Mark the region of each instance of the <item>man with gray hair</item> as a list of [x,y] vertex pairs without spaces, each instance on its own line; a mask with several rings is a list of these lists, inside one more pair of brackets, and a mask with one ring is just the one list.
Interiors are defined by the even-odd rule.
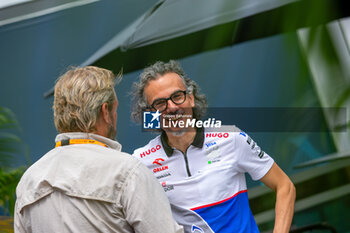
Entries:
[[161,129],[161,134],[152,140],[145,146],[134,151],[133,155],[146,165],[154,174],[162,185],[169,199],[175,219],[182,225],[187,233],[214,232],[219,233],[244,232],[248,233],[259,232],[249,207],[245,173],[249,173],[253,180],[259,180],[276,192],[275,223],[274,232],[285,233],[289,231],[293,215],[295,198],[295,187],[288,177],[278,166],[270,156],[260,149],[254,141],[245,133],[234,126],[228,131],[214,132],[197,124],[190,123],[202,118],[206,110],[207,105],[205,96],[200,94],[197,84],[186,76],[179,64],[175,61],[169,61],[168,63],[158,62],[144,69],[138,82],[134,83],[134,105],[132,116],[136,121],[141,120],[142,116],[153,115],[151,121],[158,119]]
[[16,191],[17,197],[15,209],[14,226],[15,232],[22,233],[49,233],[66,232],[85,233],[90,232],[147,233],[180,233],[184,230],[173,220],[168,200],[158,182],[145,166],[128,154],[121,152],[121,145],[115,140],[118,101],[114,88],[117,80],[114,74],[108,70],[91,66],[79,68],[73,68],[60,77],[55,86],[55,91],[53,108],[55,125],[59,133],[56,138],[56,146],[28,169],[20,180]]

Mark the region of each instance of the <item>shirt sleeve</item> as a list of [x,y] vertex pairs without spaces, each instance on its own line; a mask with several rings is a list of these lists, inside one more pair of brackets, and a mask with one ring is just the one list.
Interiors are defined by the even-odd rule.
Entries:
[[253,180],[258,180],[265,176],[272,166],[275,161],[266,153],[244,132],[239,133],[235,133],[235,150],[237,151],[236,155],[238,156],[237,160],[238,166],[241,172],[246,172],[250,175]]
[[153,175],[143,164],[139,163],[134,173],[129,176],[126,182],[121,200],[121,204],[123,205],[124,213],[128,222],[133,228],[136,233],[143,233],[147,232],[158,233],[183,233],[183,227],[178,225],[173,218],[171,211],[169,202],[162,187]]

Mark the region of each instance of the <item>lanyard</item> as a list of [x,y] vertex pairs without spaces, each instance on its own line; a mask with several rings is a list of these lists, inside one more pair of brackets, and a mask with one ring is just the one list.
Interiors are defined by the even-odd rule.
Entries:
[[89,139],[65,139],[67,140],[58,141],[55,146],[55,148],[60,146],[64,146],[74,144],[91,144],[100,145],[105,147],[109,147],[107,145],[101,142],[95,140]]

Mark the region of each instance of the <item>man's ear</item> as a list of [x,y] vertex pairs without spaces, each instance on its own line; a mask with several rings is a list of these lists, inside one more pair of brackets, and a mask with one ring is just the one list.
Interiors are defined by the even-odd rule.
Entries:
[[107,124],[111,124],[113,122],[109,122],[111,121],[110,116],[109,106],[108,103],[106,103],[106,102],[102,104],[101,110],[101,114],[102,120],[106,122]]

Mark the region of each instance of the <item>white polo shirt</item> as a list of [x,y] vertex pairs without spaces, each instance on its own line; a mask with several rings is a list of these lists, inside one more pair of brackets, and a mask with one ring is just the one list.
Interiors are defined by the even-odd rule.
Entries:
[[185,232],[214,232],[218,233],[235,232],[259,232],[249,207],[245,175],[247,171],[254,181],[261,179],[272,167],[274,160],[267,154],[245,133],[235,127],[231,127],[232,130],[225,132],[209,132],[208,130],[198,129],[195,139],[184,154],[180,151],[169,146],[166,141],[166,137],[164,133],[152,140],[145,146],[134,151],[133,155],[148,167],[153,173],[162,185],[171,203],[173,214],[178,223],[184,226]]

